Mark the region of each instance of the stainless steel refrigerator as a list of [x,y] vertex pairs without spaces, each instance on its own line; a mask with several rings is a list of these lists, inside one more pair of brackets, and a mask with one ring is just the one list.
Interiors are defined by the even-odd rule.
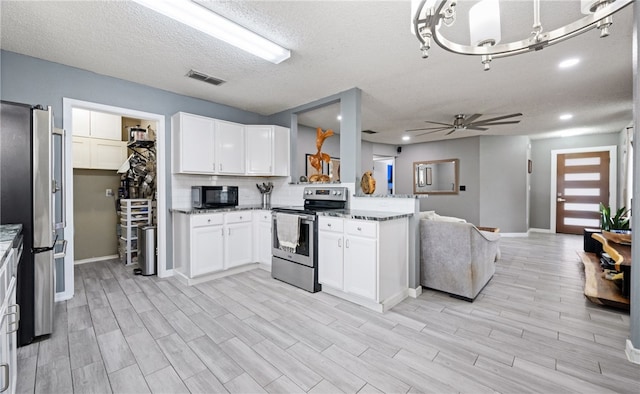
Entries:
[[66,245],[64,238],[65,217],[64,206],[64,131],[54,128],[52,108],[2,101],[0,113],[0,223],[5,224],[23,224],[24,252],[18,265],[17,288],[17,301],[20,306],[21,315],[18,339],[18,346],[30,343],[35,337],[53,333],[55,290],[55,259],[63,258]]

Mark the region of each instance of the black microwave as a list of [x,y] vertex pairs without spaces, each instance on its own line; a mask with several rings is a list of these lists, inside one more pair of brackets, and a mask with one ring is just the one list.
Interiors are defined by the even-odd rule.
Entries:
[[238,186],[192,186],[192,204],[193,208],[209,208],[230,207],[234,207],[238,205]]

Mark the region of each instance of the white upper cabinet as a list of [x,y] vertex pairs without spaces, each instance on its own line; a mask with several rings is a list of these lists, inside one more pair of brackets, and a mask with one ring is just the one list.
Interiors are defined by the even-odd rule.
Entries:
[[172,116],[172,145],[174,146],[173,155],[173,172],[181,173],[204,174],[214,174],[216,169],[214,140],[215,136],[215,121],[210,118],[180,112]]
[[215,120],[216,127],[215,138],[215,154],[217,161],[217,173],[222,174],[244,175],[245,171],[245,148],[244,125],[225,121]]
[[122,116],[76,108],[72,108],[72,131],[74,136],[80,136],[113,140],[122,141]]
[[202,174],[273,176],[289,176],[289,129],[284,127],[268,125],[264,126],[246,125],[180,112],[172,116],[173,173]]
[[77,108],[72,108],[72,132],[74,136],[80,136],[89,137],[90,135],[91,124],[90,119],[91,115],[91,111],[83,109]]
[[289,176],[289,129],[283,127],[271,125],[245,125],[246,139],[246,151],[247,161],[246,173],[250,175],[264,175]]

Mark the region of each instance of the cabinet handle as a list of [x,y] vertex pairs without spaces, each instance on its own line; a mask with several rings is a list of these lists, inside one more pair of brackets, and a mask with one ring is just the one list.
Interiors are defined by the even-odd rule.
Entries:
[[3,368],[5,372],[4,371],[3,384],[4,382],[3,387],[0,388],[0,392],[3,392],[7,390],[9,386],[9,381],[10,375],[9,371],[10,367],[8,364],[4,363],[0,364],[0,368]]
[[220,162],[219,167],[219,171],[222,171],[222,165]]
[[342,247],[342,240],[340,237],[338,240],[338,247]]
[[[19,327],[20,315],[20,308],[18,304],[14,304],[7,307],[8,312],[4,315],[9,316],[13,315],[15,316],[15,320],[13,322],[9,322],[8,325],[7,330],[8,328],[7,334],[10,334],[18,331]],[[9,325],[14,325],[14,329],[9,329]]]
[[240,216],[239,219],[242,220],[243,218],[243,216]]
[[361,227],[357,227],[357,231],[362,231],[362,228]]
[[221,228],[221,235],[224,236],[224,230],[225,229]]
[[232,235],[231,234],[231,230],[232,229],[228,228],[228,236]]
[[331,223],[327,223],[327,226],[330,227],[333,225]]
[[350,243],[348,238],[345,243],[346,244],[346,248],[349,248],[349,245]]
[[210,223],[211,221],[211,219],[208,219],[207,222]]

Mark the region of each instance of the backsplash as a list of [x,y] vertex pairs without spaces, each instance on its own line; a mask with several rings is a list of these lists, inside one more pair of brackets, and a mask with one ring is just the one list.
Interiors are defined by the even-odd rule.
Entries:
[[172,208],[177,209],[190,209],[192,204],[191,199],[191,186],[214,185],[238,186],[239,196],[239,205],[256,205],[262,203],[262,198],[256,184],[271,182],[275,185],[272,192],[271,201],[272,205],[303,205],[302,192],[304,185],[289,185],[289,177],[248,177],[192,175],[178,174],[172,176]]

